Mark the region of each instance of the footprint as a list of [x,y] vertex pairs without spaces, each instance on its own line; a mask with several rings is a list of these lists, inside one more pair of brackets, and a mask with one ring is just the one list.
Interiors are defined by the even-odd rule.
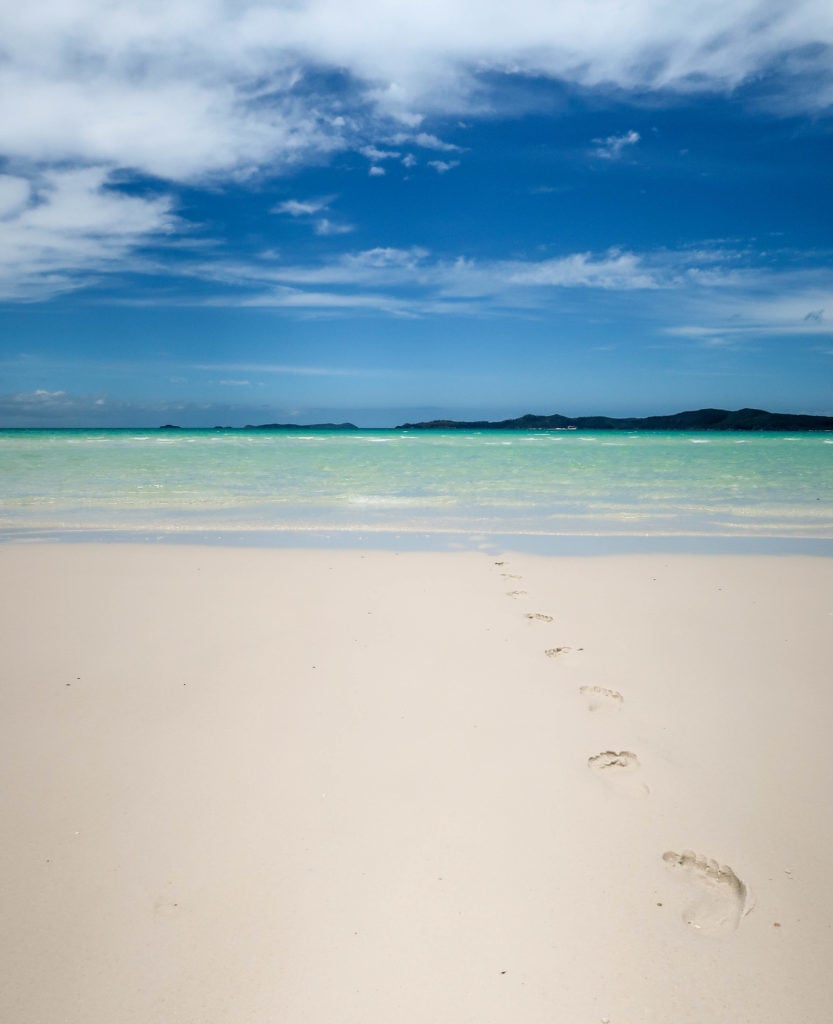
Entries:
[[681,855],[671,851],[663,853],[663,860],[692,890],[693,899],[683,910],[683,919],[688,925],[704,934],[715,935],[729,934],[737,928],[740,922],[753,908],[753,900],[747,887],[731,868],[686,849]]
[[615,708],[621,705],[624,699],[621,693],[614,690],[596,686],[585,685],[579,688],[579,692],[587,698],[589,711],[594,712],[606,708]]
[[611,768],[622,769],[629,771],[636,770],[639,766],[639,762],[637,756],[633,753],[629,751],[614,752],[612,751],[605,751],[588,758],[588,765],[598,771],[604,771]]
[[534,621],[549,622],[553,622],[553,617],[542,613],[526,613],[526,618]]
[[639,760],[635,754],[629,751],[605,751],[588,758],[588,767],[614,785],[618,791],[632,795],[646,796],[650,790],[638,777],[640,766]]
[[516,590],[507,592],[507,596],[515,598],[525,596],[527,596],[527,592],[522,590]]
[[562,646],[548,649],[543,652],[547,657],[554,658],[574,651],[582,651],[584,648],[573,648],[569,646]]
[[500,574],[503,578],[509,579],[518,580],[522,579],[522,576],[518,574],[504,572]]

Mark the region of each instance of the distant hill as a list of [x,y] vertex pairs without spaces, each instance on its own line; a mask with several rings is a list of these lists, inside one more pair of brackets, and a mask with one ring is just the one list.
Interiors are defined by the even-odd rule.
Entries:
[[772,413],[762,410],[746,408],[735,411],[704,409],[663,416],[617,418],[601,416],[579,417],[568,417],[557,414],[549,415],[528,414],[517,418],[499,421],[469,421],[440,420],[402,424],[395,429],[427,429],[450,430],[455,429],[552,430],[577,429],[600,430],[645,430],[666,431],[670,430],[771,431],[814,431],[833,430],[833,416]]
[[275,423],[256,425],[247,425],[242,429],[275,430],[356,430],[360,429],[354,424],[347,422],[337,424],[333,423],[303,424],[287,424]]

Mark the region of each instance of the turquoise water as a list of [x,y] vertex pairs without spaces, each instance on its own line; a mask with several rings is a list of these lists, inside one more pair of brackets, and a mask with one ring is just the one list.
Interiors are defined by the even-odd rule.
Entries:
[[378,430],[317,432],[105,430],[19,431],[0,431],[0,532],[7,538],[118,532],[153,534],[376,531],[563,536],[676,536],[833,538],[833,434],[806,434],[546,432],[402,432]]

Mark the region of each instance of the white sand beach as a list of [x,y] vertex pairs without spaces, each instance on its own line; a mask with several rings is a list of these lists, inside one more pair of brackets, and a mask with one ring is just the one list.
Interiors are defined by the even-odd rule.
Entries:
[[833,558],[649,555],[553,557],[513,554],[233,549],[167,545],[11,544],[1,547],[3,913],[0,1018],[13,1024],[465,1024],[669,1024],[789,1024],[830,1019],[833,918],[830,725],[833,720]]

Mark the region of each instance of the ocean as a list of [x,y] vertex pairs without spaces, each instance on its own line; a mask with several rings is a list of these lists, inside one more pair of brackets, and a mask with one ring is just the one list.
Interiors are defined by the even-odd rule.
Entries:
[[447,431],[81,430],[0,430],[0,536],[4,539],[49,539],[226,540],[255,543],[386,541],[486,546],[495,538],[526,538],[530,546],[563,545],[571,538],[698,538],[733,541],[790,541],[820,550],[833,551],[833,434],[540,431]]

